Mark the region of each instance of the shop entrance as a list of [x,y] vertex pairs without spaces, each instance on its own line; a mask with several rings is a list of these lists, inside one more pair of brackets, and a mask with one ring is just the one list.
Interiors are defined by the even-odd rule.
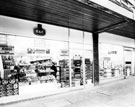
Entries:
[[132,63],[133,65],[132,60],[132,50],[130,49],[126,49],[125,47],[124,52],[124,62],[125,68],[124,69],[127,76],[130,76],[132,73]]

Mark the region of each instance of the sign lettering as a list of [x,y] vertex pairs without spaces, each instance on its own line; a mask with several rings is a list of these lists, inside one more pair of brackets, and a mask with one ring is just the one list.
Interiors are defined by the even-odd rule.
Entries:
[[38,25],[35,29],[34,27],[34,31],[33,29],[35,35],[42,36],[44,36],[46,34],[46,30],[42,28],[42,26],[43,25],[39,24]]

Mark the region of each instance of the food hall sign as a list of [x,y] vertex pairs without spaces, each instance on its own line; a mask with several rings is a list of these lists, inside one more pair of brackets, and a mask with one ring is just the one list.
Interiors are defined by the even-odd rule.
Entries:
[[46,30],[42,28],[42,25],[40,24],[38,24],[37,27],[34,28],[33,31],[35,35],[42,36],[46,35]]

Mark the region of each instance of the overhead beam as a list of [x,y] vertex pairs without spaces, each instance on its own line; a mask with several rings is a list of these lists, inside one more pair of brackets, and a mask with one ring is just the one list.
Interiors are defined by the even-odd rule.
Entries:
[[97,30],[99,31],[94,31],[94,33],[100,33],[105,32],[119,28],[124,26],[128,26],[126,25],[132,22],[130,22],[125,20],[124,21],[111,25],[102,29]]

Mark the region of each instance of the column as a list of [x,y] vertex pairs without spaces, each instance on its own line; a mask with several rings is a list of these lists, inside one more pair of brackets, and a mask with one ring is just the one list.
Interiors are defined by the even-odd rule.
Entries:
[[99,84],[99,57],[98,44],[99,46],[98,40],[99,34],[98,33],[94,33],[92,34],[93,38],[93,81],[95,86]]

